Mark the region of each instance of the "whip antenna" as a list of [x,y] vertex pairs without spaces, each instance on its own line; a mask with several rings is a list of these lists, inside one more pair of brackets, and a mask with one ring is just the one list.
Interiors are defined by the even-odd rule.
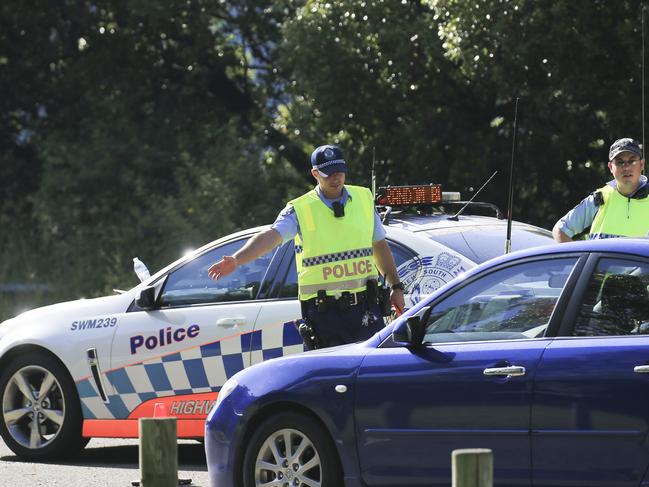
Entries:
[[642,158],[645,159],[645,96],[645,30],[644,26],[645,12],[646,7],[643,4],[642,9],[641,17],[642,21],[641,23],[642,33],[642,96]]
[[447,217],[447,220],[458,221],[458,218],[464,211],[473,201],[475,198],[482,190],[496,175],[498,171],[494,171],[494,172],[485,182],[464,205],[457,213],[451,216]]
[[508,200],[508,209],[507,234],[505,248],[505,255],[511,251],[511,232],[512,224],[513,202],[513,192],[514,170],[514,162],[516,143],[517,121],[517,114],[519,97],[516,97],[515,102],[514,113],[513,136],[510,170],[509,195]]
[[373,146],[372,151],[372,165],[371,174],[372,194],[373,196],[376,200],[376,184],[375,163],[375,146]]

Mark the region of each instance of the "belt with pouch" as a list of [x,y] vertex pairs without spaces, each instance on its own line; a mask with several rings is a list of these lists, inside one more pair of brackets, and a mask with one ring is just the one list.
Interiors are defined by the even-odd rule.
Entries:
[[319,296],[306,300],[304,303],[315,306],[318,312],[323,312],[329,310],[343,311],[357,305],[365,303],[367,300],[367,292],[363,291],[354,293],[352,292],[344,291],[338,296],[331,296],[319,293]]

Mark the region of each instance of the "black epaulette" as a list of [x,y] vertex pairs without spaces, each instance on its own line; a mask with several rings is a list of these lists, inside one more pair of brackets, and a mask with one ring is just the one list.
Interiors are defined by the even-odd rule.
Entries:
[[594,202],[596,206],[600,206],[604,204],[604,199],[603,195],[601,191],[595,191],[593,194],[594,198]]

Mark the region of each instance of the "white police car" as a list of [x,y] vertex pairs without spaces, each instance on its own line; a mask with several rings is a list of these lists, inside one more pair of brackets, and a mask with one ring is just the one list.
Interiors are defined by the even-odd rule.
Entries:
[[[239,370],[263,360],[303,351],[302,341],[291,321],[300,316],[293,248],[290,242],[215,282],[207,276],[208,267],[225,255],[231,255],[252,236],[268,227],[258,227],[224,237],[167,266],[134,288],[119,295],[56,304],[29,311],[0,324],[0,432],[7,445],[22,458],[45,459],[72,454],[84,446],[90,437],[138,437],[138,418],[153,416],[155,403],[165,403],[170,414],[178,418],[178,437],[203,438],[204,420],[222,385]],[[402,207],[385,198],[387,236],[402,279],[408,307],[467,269],[504,252],[506,221],[495,217],[461,215],[453,219],[438,206],[418,204],[414,215],[398,209]],[[550,232],[530,225],[513,223],[512,244],[513,250],[551,243]],[[410,205],[403,197],[398,203]]]

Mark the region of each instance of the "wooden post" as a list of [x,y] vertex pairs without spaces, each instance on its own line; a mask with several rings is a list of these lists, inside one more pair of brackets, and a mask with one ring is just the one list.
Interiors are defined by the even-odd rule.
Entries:
[[139,418],[139,458],[141,477],[141,487],[178,487],[178,462],[176,417],[172,418]]
[[460,449],[452,451],[452,487],[493,487],[493,455],[491,449]]

